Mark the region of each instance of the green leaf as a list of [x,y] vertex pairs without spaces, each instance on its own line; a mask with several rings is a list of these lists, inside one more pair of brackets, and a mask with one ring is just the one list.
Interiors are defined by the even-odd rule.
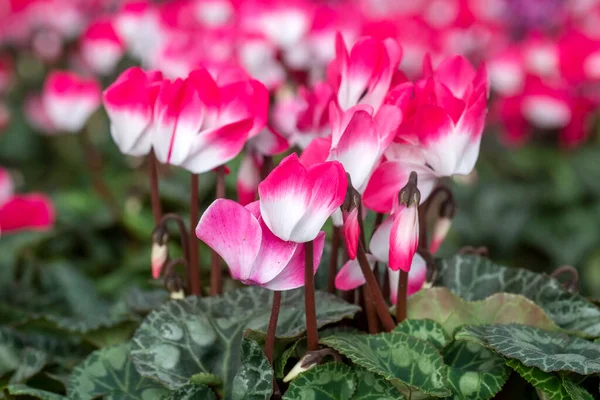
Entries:
[[351,367],[341,363],[328,363],[320,365],[300,374],[297,378],[293,380],[283,397],[284,400],[302,400],[306,399],[319,400],[346,400],[352,398],[357,386],[356,377]]
[[[134,336],[131,354],[138,371],[144,376],[156,379],[170,388],[175,389],[185,384],[192,375],[202,372],[215,374],[223,378],[225,395],[230,395],[233,379],[240,365],[240,353],[243,330],[248,329],[266,331],[270,315],[271,291],[256,287],[247,287],[228,292],[221,296],[200,298],[196,297],[189,297],[183,300],[169,301],[157,310],[149,314]],[[283,292],[277,331],[277,338],[293,339],[305,332],[303,289]],[[360,309],[328,293],[316,292],[317,320],[319,328],[353,315]]]
[[481,344],[509,358],[520,360],[524,365],[538,367],[544,372],[561,371],[568,371],[586,375],[600,372],[600,345],[575,337],[563,333],[549,332],[529,326],[512,324],[504,325],[466,326],[456,333],[455,338],[459,340],[466,340]]
[[274,368],[277,378],[283,378],[285,375],[285,369],[290,358],[293,356],[300,341],[301,340],[297,340],[291,345],[286,349],[285,349],[280,357],[276,359]]
[[233,380],[233,387],[232,396],[233,400],[269,400],[272,394],[274,374],[273,369],[260,345],[253,340],[244,338],[242,342],[242,357],[241,366]]
[[545,372],[536,367],[527,366],[515,359],[506,359],[506,364],[537,389],[545,394],[549,400],[571,400],[571,397],[564,387],[560,378],[552,373]]
[[5,389],[10,395],[17,396],[27,396],[42,400],[66,400],[67,398],[63,396],[50,392],[29,387],[23,384],[13,384],[6,387]]
[[128,342],[120,345],[105,348],[94,352],[79,366],[73,371],[67,391],[70,400],[87,399],[103,396],[116,399],[125,399],[150,400],[160,398],[169,392],[157,382],[145,378],[139,375],[132,363],[130,357],[130,346]]
[[563,378],[562,384],[573,400],[594,400],[594,398],[589,392],[579,385],[569,380],[570,379]]
[[213,374],[207,373],[200,373],[193,375],[190,379],[190,383],[193,383],[197,385],[205,385],[211,387],[222,387],[223,382],[221,378]]
[[487,259],[472,255],[458,255],[442,261],[439,276],[436,284],[448,287],[453,292],[462,298],[469,301],[484,299],[497,292],[504,292],[518,294],[525,296],[541,307],[552,320],[559,326],[564,329],[575,332],[581,332],[594,337],[600,336],[600,309],[577,293],[571,293],[565,290],[559,282],[548,276],[535,273],[524,269],[503,267],[494,263]]
[[354,369],[357,379],[357,385],[356,390],[351,400],[402,400],[406,398],[388,381],[380,375],[371,372],[363,368],[355,367]]
[[441,349],[447,345],[449,341],[449,338],[442,326],[433,320],[423,319],[415,320],[417,319],[407,319],[395,327],[394,332],[401,332],[414,337],[430,342],[439,349]]
[[42,371],[48,362],[49,357],[47,353],[41,350],[29,347],[23,349],[18,367],[10,380],[11,384],[21,383],[25,382],[30,378]]
[[504,358],[485,348],[477,344],[463,341],[455,341],[447,348],[443,352],[445,362],[449,365],[448,374],[448,380],[454,391],[454,399],[467,400],[483,400],[490,399],[500,391],[502,387],[508,379],[510,370],[505,364]]
[[170,393],[164,400],[216,400],[217,398],[211,388],[205,385],[201,385],[190,383],[183,386],[179,389]]
[[438,287],[422,290],[409,297],[407,305],[407,317],[413,319],[430,319],[442,325],[448,334],[452,335],[457,328],[463,325],[473,325],[498,323],[502,324],[517,323],[535,326],[548,330],[561,330],[558,326],[552,321],[540,307],[524,296],[506,293],[497,293],[480,301],[465,301],[451,292],[448,288]]
[[452,394],[447,386],[447,368],[444,364],[441,354],[433,344],[400,332],[392,332],[373,335],[359,334],[339,334],[321,339],[321,343],[333,348],[350,359],[356,364],[382,376],[395,384],[404,384],[411,390],[417,390],[433,396],[444,397]]

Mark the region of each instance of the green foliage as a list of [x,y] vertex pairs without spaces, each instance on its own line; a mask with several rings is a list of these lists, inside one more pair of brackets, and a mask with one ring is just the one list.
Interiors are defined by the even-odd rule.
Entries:
[[116,346],[108,347],[95,351],[80,365],[73,371],[67,390],[70,400],[87,399],[103,396],[114,399],[150,400],[159,398],[168,394],[167,389],[155,381],[142,377],[135,369],[130,357],[130,346],[127,342]]
[[350,359],[354,363],[370,371],[382,376],[397,386],[404,386],[409,392],[416,391],[439,397],[444,397],[450,395],[447,379],[447,368],[439,351],[433,344],[401,332],[392,332],[373,335],[355,334],[338,334],[321,339],[322,343],[336,350]]
[[422,319],[418,320],[414,319],[407,319],[394,328],[394,332],[401,332],[406,334],[423,340],[428,341],[434,345],[439,349],[441,349],[447,345],[449,341],[449,337],[444,330],[443,326],[432,320]]
[[[271,304],[272,292],[258,287],[246,287],[228,292],[221,296],[204,298],[188,297],[183,300],[170,301],[149,315],[135,334],[131,354],[137,369],[143,376],[156,379],[172,389],[177,389],[186,383],[192,375],[201,372],[216,374],[223,379],[226,395],[231,393],[233,379],[239,368],[241,355],[242,332],[246,329],[266,331],[271,309],[264,304]],[[290,339],[298,338],[305,330],[303,290],[286,291],[282,297],[280,314],[277,327],[277,337]],[[320,305],[317,309],[317,319],[319,327],[354,315],[358,308],[330,294],[317,292],[316,302]]]
[[351,398],[355,391],[357,386],[356,378],[351,367],[345,365],[340,363],[328,363],[326,364],[317,366],[299,375],[290,385],[283,398],[285,400],[300,400],[304,399],[325,400],[347,400]]
[[269,400],[273,391],[273,386],[274,372],[262,348],[254,341],[250,339],[244,338],[242,342],[242,361],[239,369],[233,380],[233,387],[232,396],[233,400]]
[[468,302],[455,295],[447,288],[438,287],[419,291],[408,299],[407,314],[409,318],[429,318],[441,324],[447,334],[452,335],[456,328],[469,324],[520,323],[539,327],[548,330],[556,330],[560,329],[546,314],[542,309],[530,300],[523,296],[507,293],[496,293],[483,300]]
[[504,267],[496,264],[489,260],[481,257],[470,255],[457,255],[441,262],[439,279],[436,284],[447,287],[455,294],[468,301],[482,300],[496,293],[502,292],[518,294],[526,297],[542,308],[549,317],[560,327],[567,330],[595,337],[600,336],[600,309],[577,293],[570,293],[561,286],[559,282],[545,275],[535,273],[524,269]]
[[583,375],[593,374],[600,372],[600,344],[595,343],[561,333],[551,332],[524,325],[508,324],[510,325],[497,325],[467,326],[458,331],[454,337],[458,340],[465,340],[482,345],[491,349],[506,357],[517,359],[526,366],[536,367],[545,372],[561,371],[574,372]]

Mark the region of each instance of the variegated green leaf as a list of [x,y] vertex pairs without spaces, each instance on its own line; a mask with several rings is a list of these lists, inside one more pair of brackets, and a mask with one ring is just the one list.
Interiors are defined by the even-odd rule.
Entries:
[[5,389],[9,394],[18,398],[21,396],[26,396],[32,398],[43,400],[67,400],[67,397],[50,392],[29,387],[23,384],[13,384],[6,387]]
[[540,368],[543,372],[562,371],[575,372],[582,375],[587,375],[600,372],[600,345],[595,343],[562,333],[550,332],[528,326],[511,324],[509,325],[498,325],[466,326],[456,333],[455,338],[459,340],[466,340],[483,345],[509,358],[517,359],[525,365]]
[[356,364],[382,376],[396,385],[406,386],[408,391],[419,391],[433,396],[442,397],[449,396],[451,393],[448,387],[447,376],[447,368],[439,351],[433,344],[400,332],[391,332],[373,335],[357,334],[339,334],[321,339],[322,343],[333,348],[350,359]]
[[506,364],[509,366],[528,382],[545,395],[548,400],[571,400],[571,397],[564,387],[560,378],[553,373],[545,372],[536,367],[531,367],[527,366],[515,359],[506,359]]
[[434,345],[439,349],[441,349],[447,345],[449,341],[449,338],[442,326],[433,320],[421,319],[407,319],[395,327],[394,332],[401,332],[420,339],[428,341]]
[[371,372],[361,367],[355,366],[353,371],[356,375],[357,385],[354,395],[352,396],[352,400],[404,400],[405,398],[392,383],[388,381],[380,375]]
[[189,383],[177,390],[170,393],[164,400],[216,400],[217,397],[211,388],[205,385],[201,385]]
[[283,396],[283,400],[303,400],[307,399],[316,400],[347,400],[351,399],[356,390],[357,385],[356,376],[351,367],[343,364],[334,362],[317,366],[301,374],[295,379],[291,383],[288,389]]
[[[224,294],[220,296],[203,298],[189,297],[183,300],[169,301],[149,315],[134,336],[131,354],[137,369],[144,376],[155,379],[172,389],[176,389],[187,383],[192,375],[203,372],[216,374],[223,379],[225,396],[230,397],[233,379],[240,366],[242,334],[245,329],[252,329],[265,332],[269,321],[272,292],[258,287],[245,287]],[[284,292],[282,296],[281,307],[277,328],[277,337],[291,339],[300,336],[305,330],[303,289]],[[353,316],[360,308],[327,293],[317,292],[316,296],[317,308],[317,321],[319,327]]]
[[448,380],[453,389],[454,394],[453,398],[459,400],[485,400],[490,399],[498,393],[509,377],[510,370],[505,364],[504,358],[498,355],[484,347],[477,344],[463,341],[455,341],[447,348],[443,352],[445,362],[449,365],[448,374]]
[[242,342],[242,355],[241,366],[233,380],[233,389],[232,394],[233,400],[269,400],[272,394],[274,374],[273,369],[260,345],[253,340],[244,338]]
[[457,255],[441,261],[439,275],[436,285],[446,286],[454,293],[464,299],[469,301],[485,299],[495,293],[504,292],[523,295],[541,307],[554,322],[563,329],[595,337],[600,336],[600,309],[577,293],[573,293],[566,291],[558,281],[546,275],[535,273],[525,269],[500,266],[487,259],[473,255]]

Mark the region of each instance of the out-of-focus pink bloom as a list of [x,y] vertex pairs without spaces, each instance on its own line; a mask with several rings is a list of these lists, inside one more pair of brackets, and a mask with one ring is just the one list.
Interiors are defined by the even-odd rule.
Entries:
[[365,37],[359,38],[350,51],[347,50],[342,38],[338,35],[336,42],[336,59],[329,65],[327,73],[329,83],[337,90],[337,101],[343,111],[357,104],[368,104],[377,112],[382,104],[391,84],[392,77],[397,68],[402,56],[402,50],[396,41],[392,39],[379,40],[371,37]]
[[[266,225],[260,213],[258,202],[252,203],[244,207],[234,201],[223,199],[217,199],[203,214],[196,228],[196,236],[221,256],[228,266],[233,278],[246,284],[259,286],[272,290],[288,290],[304,286],[305,244],[282,240],[272,233]],[[316,235],[314,245],[314,269],[316,273],[320,261],[324,245],[325,234],[321,231]]]
[[239,59],[242,65],[252,77],[264,83],[267,87],[272,88],[278,87],[285,82],[286,77],[285,70],[277,59],[277,48],[269,41],[265,37],[253,35],[241,40],[238,52]]
[[307,168],[300,163],[298,156],[294,153],[284,159],[259,185],[259,193],[261,214],[266,224],[276,236],[286,241],[307,242],[315,239],[324,224],[334,211],[340,207],[344,200],[348,184],[345,172],[341,164],[335,161],[317,164]]
[[162,79],[162,74],[157,71],[146,72],[138,67],[133,67],[123,72],[116,81],[107,88],[103,94],[104,105],[110,120],[110,129],[112,137],[122,153],[135,156],[144,156],[150,151],[152,144],[152,130],[154,123],[154,107]]
[[349,108],[345,113],[340,113],[334,104],[331,104],[330,111],[332,130],[332,144],[329,159],[340,161],[351,178],[352,184],[359,193],[363,193],[368,180],[384,152],[392,142],[399,125],[402,120],[402,112],[399,108],[389,105],[382,106],[378,113],[374,115],[373,108],[368,105],[359,105]]
[[334,92],[328,84],[323,82],[318,82],[313,87],[311,91],[303,87],[299,88],[299,93],[303,101],[304,108],[299,112],[296,126],[290,138],[291,143],[305,149],[314,138],[328,136],[331,132],[331,127],[329,123],[329,106],[334,97]]
[[0,168],[0,233],[5,234],[28,230],[45,230],[49,229],[53,226],[55,218],[54,208],[50,199],[43,194],[35,193],[25,195],[13,194],[14,186],[9,174],[5,169]]
[[205,26],[214,27],[225,25],[233,18],[235,10],[233,2],[229,0],[193,0],[195,15]]
[[345,217],[343,227],[344,239],[349,258],[353,260],[356,258],[358,246],[358,243],[360,239],[360,226],[358,220],[358,207],[356,207]]
[[153,140],[153,145],[158,161],[183,167],[194,173],[202,173],[224,164],[236,156],[242,149],[247,139],[256,135],[266,124],[268,101],[268,93],[264,85],[254,80],[239,81],[219,87],[205,69],[192,71],[186,79],[166,80],[162,83],[155,106],[155,126]]
[[[338,290],[352,290],[364,284],[366,281],[359,264],[357,260],[349,260],[340,270],[336,276],[335,281],[335,285]],[[407,295],[409,296],[415,293],[421,289],[426,279],[426,262],[419,254],[415,254],[408,276],[408,286]],[[399,275],[399,271],[394,271],[387,267],[389,283],[390,281],[390,302],[395,305],[397,298]],[[367,254],[367,259],[372,269],[377,261],[383,262],[371,254]]]
[[445,217],[440,217],[436,222],[434,227],[431,241],[429,249],[430,253],[434,255],[442,244],[446,237],[450,229],[452,222],[451,218]]
[[46,110],[43,105],[41,95],[37,94],[30,94],[25,98],[24,105],[24,112],[28,122],[32,127],[41,133],[50,135],[56,133],[56,129]]
[[101,75],[108,75],[113,71],[125,52],[125,46],[114,27],[113,21],[104,19],[98,20],[88,25],[81,38],[80,43],[80,49],[82,57],[86,65],[94,72]]
[[57,130],[72,133],[78,132],[83,128],[90,117],[100,105],[101,101],[101,87],[95,79],[82,77],[72,72],[66,71],[52,71],[46,79],[42,96],[43,105],[53,125]]

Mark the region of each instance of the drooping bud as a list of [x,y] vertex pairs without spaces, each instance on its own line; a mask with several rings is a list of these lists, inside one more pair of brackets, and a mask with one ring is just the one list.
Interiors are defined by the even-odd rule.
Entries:
[[406,272],[410,271],[412,261],[418,247],[419,229],[418,208],[420,201],[420,192],[417,186],[418,176],[413,170],[410,174],[408,182],[400,191],[398,197],[398,203],[394,205],[392,216],[393,222],[390,233],[389,266],[393,271],[401,270]]
[[324,348],[319,350],[311,351],[305,354],[285,377],[282,381],[286,383],[294,379],[301,373],[307,371],[317,365],[322,363],[327,357],[331,357],[337,362],[341,362],[342,358],[339,353],[334,350],[330,348]]
[[284,377],[283,382],[286,383],[296,378],[299,374],[309,370],[319,364],[316,362],[311,362],[307,363],[307,358],[309,358],[309,354],[304,355],[295,365],[289,373]]
[[151,266],[152,271],[152,275],[153,279],[157,279],[160,277],[163,267],[166,262],[168,258],[168,249],[167,245],[168,239],[168,235],[165,229],[161,225],[154,230],[152,237]]
[[348,186],[345,199],[341,207],[343,218],[343,233],[347,251],[350,259],[355,259],[356,257],[360,235],[360,226],[358,218],[362,218],[362,215],[359,215],[359,207],[361,200],[359,192],[353,187],[350,176],[347,172]]

